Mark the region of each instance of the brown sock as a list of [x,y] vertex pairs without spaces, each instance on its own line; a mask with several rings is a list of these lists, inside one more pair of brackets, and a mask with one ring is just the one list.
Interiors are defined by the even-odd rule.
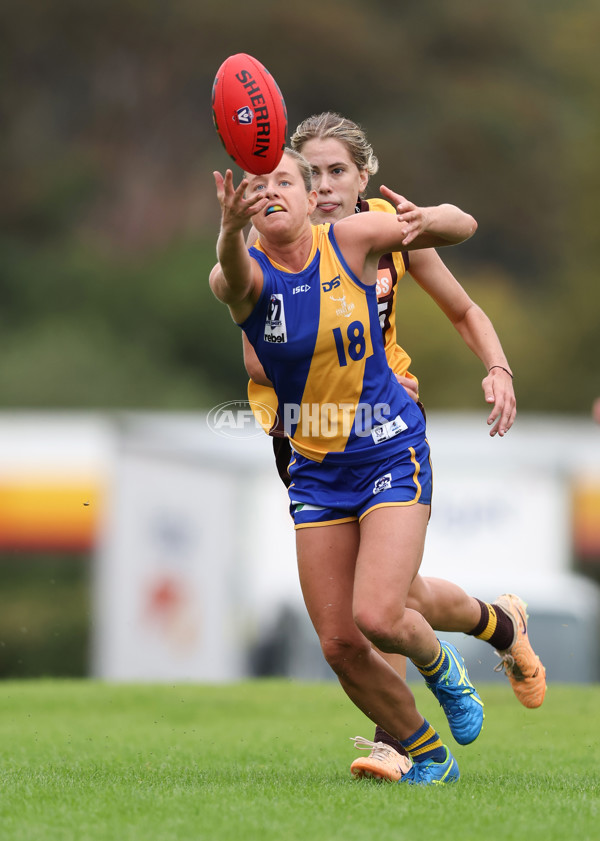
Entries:
[[379,726],[376,726],[375,736],[373,742],[382,742],[392,747],[400,754],[408,757],[408,754],[399,741],[395,739]]
[[512,645],[514,638],[514,627],[511,619],[499,605],[486,603],[478,599],[476,599],[481,609],[481,617],[479,622],[469,634],[489,643],[496,649],[502,651],[508,649]]

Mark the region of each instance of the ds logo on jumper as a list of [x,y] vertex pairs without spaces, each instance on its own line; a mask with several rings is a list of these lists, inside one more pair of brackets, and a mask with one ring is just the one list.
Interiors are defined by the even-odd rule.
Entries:
[[340,286],[340,274],[334,278],[322,284],[322,288],[325,293],[329,292],[336,288]]
[[248,125],[252,124],[254,117],[254,112],[247,106],[238,109],[233,117],[233,121],[238,123],[242,125]]
[[273,293],[270,298],[268,311],[265,323],[264,340],[270,343],[287,343],[286,325],[283,299],[283,295],[279,293]]

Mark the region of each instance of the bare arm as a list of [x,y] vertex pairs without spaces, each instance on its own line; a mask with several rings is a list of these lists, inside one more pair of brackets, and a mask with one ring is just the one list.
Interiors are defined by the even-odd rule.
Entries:
[[246,245],[248,249],[254,245],[258,238],[258,233],[253,224],[249,231],[248,235],[246,239]]
[[513,424],[516,416],[516,401],[510,367],[499,339],[490,319],[469,296],[435,251],[431,249],[413,253],[411,257],[410,273],[417,282],[434,300],[453,324],[467,345],[480,359],[488,372],[482,383],[486,403],[494,404],[487,421],[492,428],[489,434],[503,436]]
[[414,251],[438,245],[452,245],[469,238],[476,230],[475,219],[452,205],[443,205],[433,208],[418,208],[411,203],[403,200],[397,204],[401,211],[395,216],[385,213],[363,213],[347,217],[335,223],[334,227],[336,239],[349,266],[366,284],[375,283],[377,264],[381,255],[392,251],[409,250]]
[[431,247],[438,247],[460,243],[471,237],[477,229],[477,223],[473,217],[452,204],[443,204],[431,207],[418,207],[399,194],[382,185],[379,192],[396,207],[398,219],[402,224],[406,234],[402,244],[405,250],[412,245],[416,248]]
[[[246,371],[251,380],[260,385],[272,387],[272,383],[268,378],[253,346],[243,331],[242,333],[243,358]],[[258,233],[253,224],[246,238],[246,247],[249,248],[255,243],[258,238]]]
[[250,219],[264,204],[264,199],[257,195],[248,200],[243,197],[247,182],[244,178],[238,187],[234,189],[232,172],[228,169],[224,177],[218,172],[214,173],[217,194],[222,210],[221,227],[217,243],[217,257],[219,261],[210,274],[209,281],[212,291],[219,300],[228,305],[232,316],[237,323],[244,321],[253,309],[262,287],[262,274],[256,262],[250,258],[243,236],[243,229]]

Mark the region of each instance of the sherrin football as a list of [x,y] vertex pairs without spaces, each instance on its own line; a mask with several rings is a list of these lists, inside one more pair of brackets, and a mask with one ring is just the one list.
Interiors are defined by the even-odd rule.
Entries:
[[287,112],[282,94],[272,75],[258,60],[244,52],[228,57],[220,67],[215,77],[212,94],[212,108],[215,127],[228,154],[243,170],[256,175],[266,174],[274,170],[282,158],[287,132]]

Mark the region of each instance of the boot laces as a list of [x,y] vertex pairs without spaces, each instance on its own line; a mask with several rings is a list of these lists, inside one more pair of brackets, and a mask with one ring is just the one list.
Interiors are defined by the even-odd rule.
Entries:
[[506,675],[511,675],[516,679],[522,679],[522,675],[512,654],[508,653],[502,653],[495,651],[496,655],[500,658],[500,662],[494,667],[494,672],[501,672],[503,669]]
[[354,741],[354,747],[358,750],[370,750],[372,758],[384,761],[389,760],[393,754],[397,754],[396,750],[383,742],[373,742],[360,736],[350,737],[350,739]]

